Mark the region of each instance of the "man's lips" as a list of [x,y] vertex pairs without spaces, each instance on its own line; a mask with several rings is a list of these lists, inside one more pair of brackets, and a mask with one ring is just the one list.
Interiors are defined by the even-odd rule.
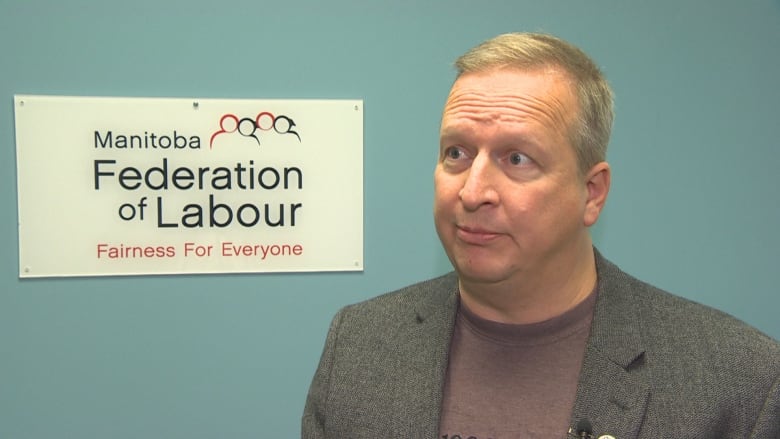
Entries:
[[483,245],[495,240],[501,234],[479,227],[472,227],[464,225],[456,225],[456,236],[459,240],[468,244]]

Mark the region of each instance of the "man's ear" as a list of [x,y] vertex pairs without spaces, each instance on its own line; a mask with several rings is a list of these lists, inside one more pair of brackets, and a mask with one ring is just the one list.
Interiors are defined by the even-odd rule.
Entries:
[[606,202],[611,182],[611,170],[608,162],[599,162],[592,167],[585,176],[585,181],[587,196],[583,220],[586,227],[589,227],[595,224]]

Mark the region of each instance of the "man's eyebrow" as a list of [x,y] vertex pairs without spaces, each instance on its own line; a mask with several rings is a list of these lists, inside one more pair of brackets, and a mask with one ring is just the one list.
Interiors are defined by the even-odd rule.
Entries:
[[468,143],[469,136],[468,133],[460,129],[445,129],[440,132],[439,140],[441,145],[455,143],[459,144],[464,143]]
[[443,124],[440,129],[440,136],[467,136],[471,133],[476,132],[480,129],[472,126],[465,126],[461,124]]

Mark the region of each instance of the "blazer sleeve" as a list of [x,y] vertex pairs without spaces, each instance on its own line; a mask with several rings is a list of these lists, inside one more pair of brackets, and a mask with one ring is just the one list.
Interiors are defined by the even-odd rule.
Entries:
[[331,372],[334,361],[334,355],[339,328],[344,312],[343,308],[333,319],[330,326],[321,358],[309,389],[302,419],[301,435],[302,439],[325,439],[326,406],[329,391]]

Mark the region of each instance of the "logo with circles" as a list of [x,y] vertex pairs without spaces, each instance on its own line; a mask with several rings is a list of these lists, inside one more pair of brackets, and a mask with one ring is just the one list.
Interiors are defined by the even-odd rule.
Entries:
[[254,118],[250,117],[239,118],[236,114],[226,114],[221,117],[219,123],[219,129],[211,135],[209,146],[212,148],[217,137],[233,134],[237,134],[241,136],[254,139],[260,147],[264,138],[269,135],[291,135],[296,137],[300,143],[301,137],[297,130],[295,122],[291,117],[284,115],[275,115],[270,112],[264,111],[257,114]]

